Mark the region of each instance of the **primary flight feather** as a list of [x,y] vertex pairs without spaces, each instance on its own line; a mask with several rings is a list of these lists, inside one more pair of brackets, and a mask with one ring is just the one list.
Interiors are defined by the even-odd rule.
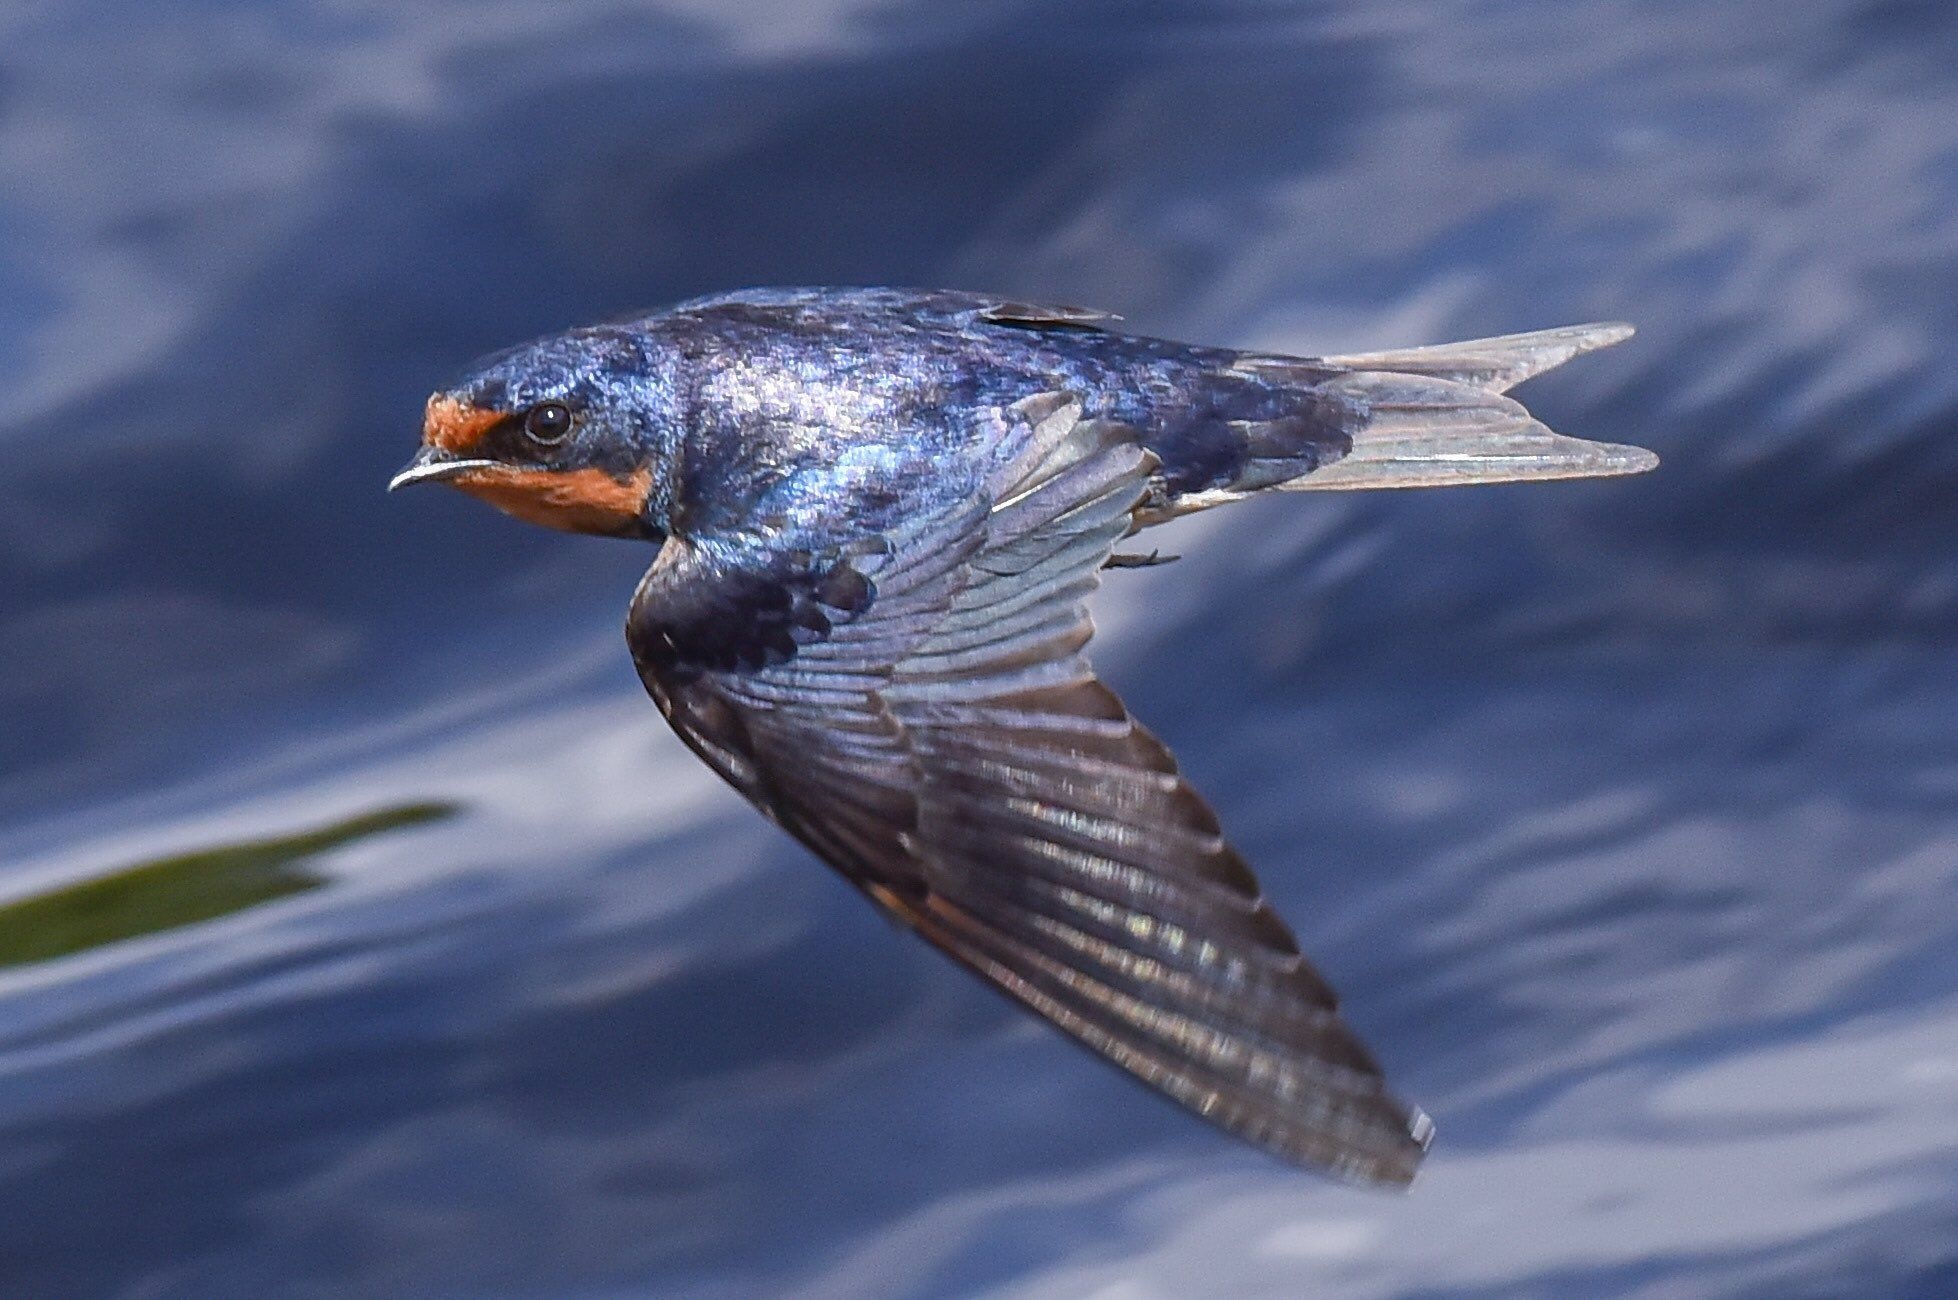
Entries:
[[1362,489],[1618,475],[1652,468],[1650,452],[1555,435],[1505,393],[1532,375],[1630,335],[1625,325],[1593,325],[1378,354],[1299,359],[1126,336],[1106,314],[940,290],[799,289],[749,291],[696,300],[631,322],[573,330],[497,354],[427,404],[423,449],[391,486],[443,480],[531,523],[658,544],[628,612],[627,639],[643,682],[680,737],[731,784],[902,924],[1104,1057],[1207,1119],[1285,1157],[1367,1183],[1407,1184],[1433,1127],[1387,1091],[1377,1062],[1335,1012],[1335,1000],[1163,744],[1137,723],[1083,657],[1093,630],[1084,603],[1109,564],[1148,561],[1116,549],[1138,529],[1265,490]]

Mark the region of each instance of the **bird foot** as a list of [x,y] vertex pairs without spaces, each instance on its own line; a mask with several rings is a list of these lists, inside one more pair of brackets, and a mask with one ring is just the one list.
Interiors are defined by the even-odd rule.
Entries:
[[1122,568],[1138,568],[1155,567],[1173,562],[1182,557],[1174,555],[1164,555],[1157,551],[1153,550],[1147,554],[1117,553],[1111,554],[1102,567],[1111,569]]

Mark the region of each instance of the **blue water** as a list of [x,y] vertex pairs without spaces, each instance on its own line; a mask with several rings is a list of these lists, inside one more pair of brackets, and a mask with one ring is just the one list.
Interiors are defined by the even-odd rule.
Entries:
[[[413,800],[454,800],[457,817],[340,846],[310,864],[327,884],[230,915],[0,969],[0,1292],[10,1296],[732,1297],[1947,1296],[1958,1290],[1958,6],[1921,0],[1117,4],[1111,1],[526,3],[78,0],[0,12],[0,902],[52,892],[159,856],[309,828]],[[1345,351],[1606,318],[1638,322],[1639,338],[1531,385],[1530,404],[1566,431],[1655,447],[1666,463],[1642,480],[1253,503],[1177,525],[1174,567],[1110,575],[1097,661],[1202,786],[1399,1084],[1440,1126],[1425,1176],[1406,1198],[1342,1189],[1235,1145],[1084,1056],[892,928],[692,762],[640,694],[618,632],[643,549],[528,530],[452,493],[380,494],[413,445],[422,397],[476,354],[535,333],[720,288],[767,282],[940,284],[1109,307],[1146,332],[1271,349]]]

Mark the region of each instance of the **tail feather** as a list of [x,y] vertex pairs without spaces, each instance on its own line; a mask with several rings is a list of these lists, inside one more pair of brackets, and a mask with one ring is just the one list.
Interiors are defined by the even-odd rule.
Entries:
[[1498,395],[1575,357],[1627,340],[1635,329],[1626,323],[1604,322],[1377,353],[1321,358],[1319,363],[1353,371],[1384,371],[1423,375],[1470,385]]
[[1352,448],[1345,456],[1274,486],[1287,490],[1347,490],[1456,485],[1623,475],[1651,470],[1659,462],[1654,454],[1641,448],[1584,440],[1555,433],[1505,394],[1511,387],[1583,353],[1623,340],[1633,332],[1626,324],[1593,324],[1406,350],[1309,359],[1246,356],[1237,366],[1270,379],[1295,376],[1318,392],[1338,399],[1354,413]]
[[1284,490],[1346,490],[1438,486],[1627,475],[1653,469],[1658,457],[1644,449],[1565,436],[1550,430],[1514,400],[1468,384],[1418,375],[1362,371],[1330,381],[1328,387],[1352,397],[1366,415],[1346,456],[1312,473],[1282,484]]

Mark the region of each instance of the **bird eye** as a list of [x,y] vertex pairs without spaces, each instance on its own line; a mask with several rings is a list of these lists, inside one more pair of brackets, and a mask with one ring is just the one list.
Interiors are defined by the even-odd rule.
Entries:
[[549,402],[533,407],[524,415],[523,426],[525,434],[534,441],[545,444],[554,444],[561,441],[569,432],[573,421],[569,409],[561,403]]

